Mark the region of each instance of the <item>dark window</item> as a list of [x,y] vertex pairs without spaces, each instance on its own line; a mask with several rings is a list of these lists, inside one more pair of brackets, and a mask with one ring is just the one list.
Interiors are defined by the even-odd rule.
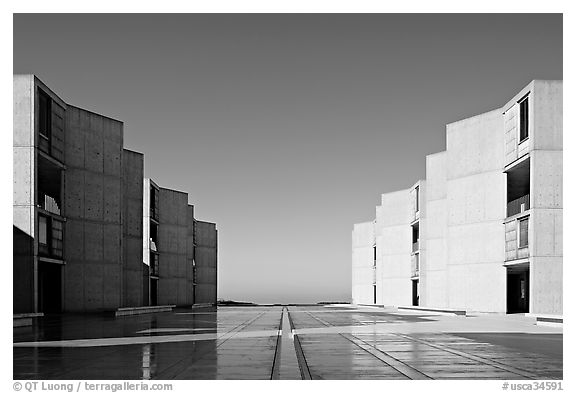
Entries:
[[519,142],[521,142],[528,138],[529,134],[528,129],[529,124],[528,115],[528,96],[519,102],[520,118],[520,131]]
[[416,187],[415,190],[415,211],[418,212],[419,210],[419,187]]
[[519,238],[518,247],[520,248],[527,247],[528,245],[528,218],[524,218],[524,219],[519,220],[518,225],[519,234]]
[[416,224],[412,226],[412,251],[414,252],[418,250],[419,248],[419,224]]
[[155,276],[159,276],[159,256],[157,253],[151,252],[150,255],[150,275]]
[[376,247],[373,247],[373,260],[374,266],[376,266],[377,254]]
[[38,90],[39,116],[38,126],[39,140],[39,147],[46,152],[50,154],[51,126],[51,99],[47,94],[40,90]]
[[150,214],[153,219],[158,220],[159,216],[159,213],[158,208],[159,202],[158,197],[159,199],[158,191],[154,186],[150,186]]
[[158,226],[155,222],[150,222],[150,238],[151,242],[150,247],[153,251],[158,251]]

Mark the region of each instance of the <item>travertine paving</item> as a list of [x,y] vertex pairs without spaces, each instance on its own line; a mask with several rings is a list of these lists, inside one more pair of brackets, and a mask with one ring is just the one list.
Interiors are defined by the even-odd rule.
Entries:
[[178,309],[172,312],[116,318],[110,315],[68,316],[45,317],[36,327],[14,329],[14,379],[385,379],[506,379],[562,379],[562,328],[536,326],[534,321],[522,316],[482,316],[458,317],[371,307],[333,306],[255,306],[251,307],[223,307],[208,309]]

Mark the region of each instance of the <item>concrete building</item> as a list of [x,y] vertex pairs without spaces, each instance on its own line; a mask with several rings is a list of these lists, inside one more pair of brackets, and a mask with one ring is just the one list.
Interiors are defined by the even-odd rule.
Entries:
[[[34,75],[15,75],[13,93],[14,100],[13,115],[13,257],[14,313],[111,310],[124,307],[149,305],[148,281],[150,274],[142,246],[144,237],[143,215],[144,203],[143,155],[123,148],[123,122],[70,105],[65,102]],[[194,297],[187,287],[178,287],[178,297],[168,294],[159,300],[181,305],[194,303]],[[186,253],[183,261],[166,258],[166,272],[177,271],[174,277],[182,277],[181,271],[186,264]],[[176,218],[184,227],[184,250],[186,246],[188,207],[186,199],[185,208],[172,213],[183,215]],[[168,231],[174,223],[174,218],[169,216],[165,225]],[[171,210],[170,202],[163,200],[167,212]],[[215,269],[216,259],[209,261]],[[166,247],[173,246],[167,241]]]
[[376,291],[378,303],[391,302],[395,304],[407,304],[411,303],[412,282],[411,277],[412,241],[412,229],[411,224],[413,220],[410,201],[411,190],[407,189],[382,195],[381,205],[376,208],[375,237],[376,275]]
[[[188,193],[160,187],[148,177],[144,182],[143,226],[144,230],[143,242],[144,268],[144,291],[147,295],[148,305],[169,304],[179,305],[198,304],[215,304],[217,288],[216,244],[217,232],[214,224],[195,220],[194,215],[194,206],[188,204]],[[206,246],[213,252],[205,253]]]
[[[562,315],[562,81],[533,81],[501,108],[447,125],[446,151],[426,156],[426,179],[406,190],[382,195],[382,206],[377,207],[374,236],[356,224],[353,233],[353,302],[400,306],[415,305],[476,311]],[[360,250],[375,239],[375,267],[374,282],[367,283],[357,271],[367,260],[359,261]],[[370,299],[362,295],[374,284],[373,291],[383,294]],[[411,295],[407,295],[410,282],[412,286]],[[412,247],[406,250],[410,239]],[[411,262],[406,261],[410,253]]]

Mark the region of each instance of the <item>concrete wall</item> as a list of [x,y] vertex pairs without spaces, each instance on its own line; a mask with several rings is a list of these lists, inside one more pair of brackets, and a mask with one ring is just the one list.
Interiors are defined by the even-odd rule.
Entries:
[[536,80],[532,82],[534,91],[533,106],[534,115],[533,120],[534,150],[563,150],[563,81],[550,81]]
[[533,149],[530,153],[531,167],[531,208],[529,232],[529,246],[531,258],[531,302],[530,311],[534,313],[551,314],[563,314],[563,177],[562,164],[563,160],[562,93],[562,81],[533,81],[533,102],[534,132],[530,137],[533,141]]
[[[503,106],[505,139],[506,143],[504,164],[507,165],[533,150],[562,150],[563,138],[563,108],[562,103],[563,85],[562,81],[551,81],[535,80],[528,84]],[[519,123],[518,116],[519,111],[517,101],[527,95],[529,111],[528,117],[529,129],[529,139],[518,145],[518,127]]]
[[193,205],[187,205],[187,212],[186,221],[187,233],[186,240],[187,244],[186,249],[186,268],[187,304],[195,304],[194,288],[195,284],[194,279],[195,251],[195,230],[194,207]]
[[186,193],[161,187],[159,195],[159,230],[158,239],[159,263],[158,304],[165,304],[186,305],[189,298],[188,291],[192,289],[187,287],[187,232],[188,197]]
[[506,179],[503,172],[504,148],[503,117],[500,109],[447,125],[447,211],[448,215],[447,250],[448,291],[449,307],[477,311],[506,312],[506,272],[503,266],[504,256],[504,241],[505,195]]
[[421,305],[432,307],[448,307],[447,250],[447,230],[448,226],[447,215],[447,170],[446,163],[447,153],[444,152],[426,156],[426,196],[425,200],[426,210],[426,222],[424,226],[426,230],[426,235],[423,239],[425,244],[426,263],[421,266],[421,281],[425,284],[421,286]]
[[195,256],[197,271],[197,275],[196,296],[195,303],[211,303],[215,304],[217,300],[217,235],[216,224],[202,221],[196,221],[196,243]]
[[90,311],[115,309],[121,305],[122,269],[123,250],[121,245],[122,233],[122,174],[123,123],[76,107],[68,106],[66,113],[66,141],[65,150],[66,166],[64,198],[64,207],[67,219],[64,242],[64,253],[66,260],[64,275],[64,311]]
[[13,283],[14,287],[13,306],[14,312],[33,312],[38,310],[38,264],[37,225],[38,185],[38,155],[40,155],[38,129],[39,108],[38,101],[38,90],[42,89],[52,100],[51,111],[51,134],[50,147],[44,154],[57,167],[64,164],[64,121],[66,105],[62,100],[38,79],[31,75],[14,75],[13,82],[13,249]]
[[[529,155],[530,163],[530,198],[528,248],[517,249],[517,223],[515,219],[505,221],[506,236],[506,261],[528,258],[530,263],[530,312],[545,314],[563,314],[562,292],[563,280],[562,224],[563,220],[563,179],[562,160],[563,156],[562,95],[563,90],[562,81],[545,81],[535,80],[526,86],[504,106],[504,117],[506,121],[505,133],[507,144],[505,164],[510,164],[524,155]],[[517,101],[526,95],[529,101],[529,139],[518,145],[517,119],[512,117],[518,112]]]
[[35,288],[34,276],[35,264],[34,257],[35,219],[35,194],[34,179],[35,173],[34,126],[35,119],[34,112],[34,77],[30,75],[14,75],[13,84],[13,309],[14,313],[33,312],[35,308],[34,294]]
[[410,225],[412,216],[411,206],[410,189],[382,194],[382,204],[376,208],[375,234],[377,253],[377,265],[376,269],[377,285],[377,299],[379,304],[388,305],[412,305],[412,297],[411,264],[412,242],[412,230]]
[[375,244],[374,229],[374,221],[364,223],[354,224],[354,228],[352,232],[352,302],[356,304],[374,304],[373,293],[373,279],[374,272],[373,265],[374,261],[373,254],[373,248]]
[[143,204],[143,164],[144,156],[140,153],[123,149],[122,164],[122,191],[123,196],[122,223],[123,272],[122,307],[129,307],[140,306],[147,303],[148,299],[144,298],[143,251],[142,245],[143,233],[143,222],[142,218]]

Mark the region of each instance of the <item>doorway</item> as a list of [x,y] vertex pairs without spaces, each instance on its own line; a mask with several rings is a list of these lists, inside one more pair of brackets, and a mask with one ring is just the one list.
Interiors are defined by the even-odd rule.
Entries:
[[158,304],[158,279],[156,278],[150,278],[150,305],[153,306],[157,306]]
[[38,306],[39,312],[46,313],[60,313],[62,310],[62,269],[60,264],[39,261],[38,266]]
[[507,267],[507,313],[529,313],[529,266],[522,266],[520,267]]
[[419,281],[417,278],[416,280],[412,280],[412,305],[415,306],[419,306]]

